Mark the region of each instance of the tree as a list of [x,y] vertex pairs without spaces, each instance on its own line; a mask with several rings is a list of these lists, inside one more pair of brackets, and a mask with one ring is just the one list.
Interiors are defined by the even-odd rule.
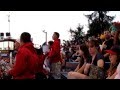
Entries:
[[83,30],[83,26],[82,26],[79,24],[77,28],[77,30],[73,30],[70,28],[69,32],[71,33],[71,37],[74,42],[80,43],[82,41],[84,34]]
[[109,29],[110,26],[112,22],[115,17],[116,16],[109,16],[107,15],[108,11],[94,11],[93,13],[89,15],[85,15],[88,19],[89,27],[89,31],[87,32],[90,36],[94,35],[97,36],[97,35],[102,33],[104,30]]

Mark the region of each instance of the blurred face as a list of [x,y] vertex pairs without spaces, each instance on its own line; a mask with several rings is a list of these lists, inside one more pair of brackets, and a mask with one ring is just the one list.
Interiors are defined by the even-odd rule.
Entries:
[[117,59],[117,55],[114,55],[110,54],[109,58],[111,63],[114,64],[115,64]]
[[15,49],[18,49],[20,47],[20,43],[16,42],[15,43]]
[[55,33],[54,33],[52,37],[54,41],[57,37]]
[[109,35],[109,31],[105,31],[104,34],[105,35]]
[[108,38],[110,35],[109,31],[106,31],[104,32],[105,38]]
[[89,51],[90,55],[94,55],[96,52],[96,47],[93,45],[89,45]]
[[84,53],[80,48],[79,50],[79,55],[82,56],[84,55]]
[[111,35],[114,36],[115,35],[115,31],[111,31]]

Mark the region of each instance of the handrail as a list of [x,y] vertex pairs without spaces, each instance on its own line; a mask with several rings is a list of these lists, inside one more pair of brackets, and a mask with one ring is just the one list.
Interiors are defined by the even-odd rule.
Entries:
[[10,41],[15,42],[15,39],[2,39],[4,40],[0,40],[0,42]]

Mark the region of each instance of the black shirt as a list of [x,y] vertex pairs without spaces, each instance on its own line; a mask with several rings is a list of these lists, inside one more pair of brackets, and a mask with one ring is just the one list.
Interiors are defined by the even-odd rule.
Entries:
[[112,49],[111,48],[113,45],[113,39],[110,39],[106,41],[105,43],[106,47],[107,45],[106,50]]
[[[104,61],[104,56],[102,54],[98,53],[97,53],[93,61],[93,65],[97,66],[97,64],[98,60],[103,59]],[[90,63],[92,62],[92,56],[91,58],[91,62]]]
[[[85,62],[83,58],[82,57],[79,64],[80,68]],[[91,61],[91,56],[88,56],[86,62],[86,63],[90,63]]]

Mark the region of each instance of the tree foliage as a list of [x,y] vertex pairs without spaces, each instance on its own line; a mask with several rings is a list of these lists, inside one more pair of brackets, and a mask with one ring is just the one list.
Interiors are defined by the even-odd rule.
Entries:
[[97,36],[97,35],[102,33],[104,30],[109,29],[110,26],[112,22],[115,17],[116,16],[109,16],[107,15],[108,11],[94,11],[93,13],[89,15],[84,15],[88,18],[89,28],[89,29],[87,33],[91,36],[93,35]]
[[83,30],[83,26],[81,26],[80,23],[76,30],[74,30],[70,29],[69,31],[71,34],[72,41],[79,43],[80,43],[83,38],[84,34]]

